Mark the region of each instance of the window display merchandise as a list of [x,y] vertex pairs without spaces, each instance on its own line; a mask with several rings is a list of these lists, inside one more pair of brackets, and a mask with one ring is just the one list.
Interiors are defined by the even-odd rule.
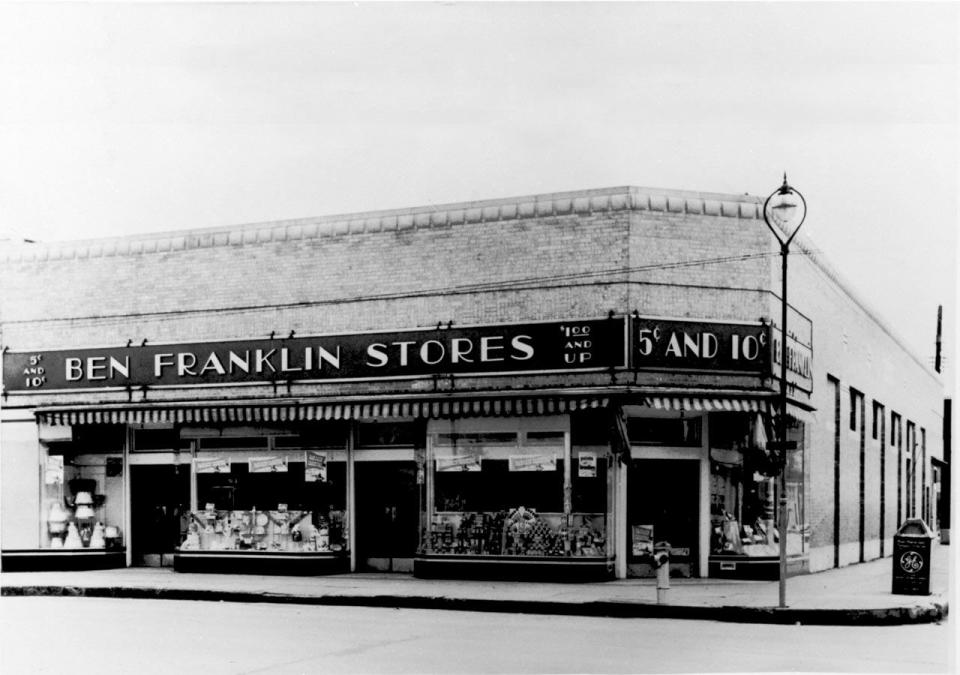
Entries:
[[99,428],[82,433],[62,434],[41,444],[33,482],[18,487],[34,506],[34,544],[3,552],[3,571],[104,569],[125,566],[127,554],[125,537],[126,499],[126,475],[121,435],[112,428]]
[[505,424],[494,430],[473,431],[469,425],[438,421],[430,430],[426,455],[426,494],[423,517],[424,527],[419,556],[422,568],[434,571],[441,560],[452,562],[469,560],[476,565],[499,564],[535,561],[594,561],[604,566],[608,558],[608,460],[606,448],[571,448],[569,432],[541,427],[524,428],[521,422],[515,421],[516,430],[504,430]]
[[41,488],[41,544],[43,548],[63,550],[88,550],[115,551],[122,550],[123,544],[120,525],[123,521],[123,491],[122,456],[82,454],[54,449],[45,458]]
[[[760,565],[777,566],[779,557],[779,536],[776,519],[776,511],[779,499],[777,479],[781,465],[776,455],[767,449],[767,434],[760,416],[726,414],[711,416],[710,458],[711,472],[711,574],[737,573],[766,577],[775,570],[761,570]],[[804,430],[802,422],[791,421],[787,439],[797,445],[786,452],[787,512],[787,555],[796,558],[804,556],[809,546],[809,531],[804,519]]]
[[207,511],[191,512],[187,535],[180,547],[181,551],[201,550],[206,551],[319,552],[341,552],[346,550],[343,511],[335,510],[328,512],[329,517],[317,516],[312,511],[291,511],[283,510],[265,511],[249,510],[219,511],[212,509]]
[[[328,570],[303,564],[303,559],[339,559],[337,572],[348,558],[347,475],[345,447],[305,447],[313,437],[324,437],[318,429],[310,437],[222,436],[198,439],[192,474],[195,507],[181,519],[181,543],[174,558],[175,568],[186,571],[242,571],[272,573],[321,573]],[[252,561],[269,558],[276,559],[259,566]],[[297,563],[282,563],[286,559],[298,559]]]

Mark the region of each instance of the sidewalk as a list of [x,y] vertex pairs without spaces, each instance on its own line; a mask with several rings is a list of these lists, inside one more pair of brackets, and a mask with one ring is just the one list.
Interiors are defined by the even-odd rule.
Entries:
[[778,609],[778,582],[705,579],[672,579],[667,604],[657,605],[654,579],[635,579],[579,584],[417,579],[405,574],[353,574],[311,577],[298,577],[176,573],[168,568],[131,568],[99,571],[6,573],[0,575],[2,595],[58,595],[397,607],[597,616],[681,618],[749,622],[853,625],[879,625],[938,622],[947,617],[950,547],[934,544],[930,597],[891,594],[892,563],[889,558],[789,579],[787,585],[787,609]]

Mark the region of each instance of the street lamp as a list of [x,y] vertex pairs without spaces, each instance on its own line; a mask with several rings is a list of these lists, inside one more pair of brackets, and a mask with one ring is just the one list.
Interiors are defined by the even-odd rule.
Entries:
[[780,471],[778,527],[779,545],[779,608],[786,608],[787,546],[787,500],[786,489],[787,375],[787,315],[788,311],[787,290],[787,264],[790,244],[804,222],[806,215],[806,203],[802,195],[788,184],[785,172],[782,186],[770,195],[764,203],[763,214],[765,222],[780,244],[782,263],[781,323],[780,384],[780,413],[777,418],[777,435],[780,458],[779,466]]

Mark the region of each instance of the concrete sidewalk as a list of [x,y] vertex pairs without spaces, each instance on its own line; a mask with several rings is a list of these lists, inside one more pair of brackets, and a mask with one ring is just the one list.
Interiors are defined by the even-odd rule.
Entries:
[[408,575],[384,574],[352,574],[311,577],[299,577],[177,573],[168,568],[132,568],[100,571],[3,573],[0,577],[3,595],[63,595],[395,607],[599,616],[684,618],[747,622],[853,625],[881,625],[936,622],[946,619],[949,587],[950,547],[934,544],[930,597],[891,594],[892,563],[890,558],[788,579],[786,609],[778,609],[778,582],[704,579],[672,579],[667,604],[656,605],[656,587],[653,579],[634,579],[582,584],[453,580],[420,580]]

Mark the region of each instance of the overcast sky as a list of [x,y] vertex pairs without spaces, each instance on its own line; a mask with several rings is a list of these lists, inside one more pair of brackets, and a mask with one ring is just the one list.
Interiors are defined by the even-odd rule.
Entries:
[[202,227],[576,189],[629,185],[765,195],[778,186],[784,169],[810,205],[806,233],[925,362],[933,362],[937,304],[945,305],[948,347],[953,350],[956,297],[958,158],[958,12],[955,3],[858,3],[838,3],[286,4],[0,4],[0,233],[48,241]]

